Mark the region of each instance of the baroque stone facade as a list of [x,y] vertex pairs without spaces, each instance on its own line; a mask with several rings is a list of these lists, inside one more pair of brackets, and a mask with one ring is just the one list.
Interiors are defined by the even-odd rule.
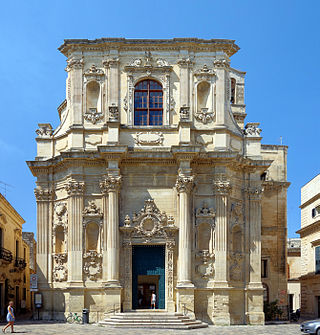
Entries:
[[37,158],[27,163],[37,180],[35,191],[38,209],[38,244],[37,257],[40,289],[44,296],[43,318],[64,318],[67,312],[81,312],[82,308],[89,308],[92,319],[101,320],[105,314],[145,307],[152,290],[157,291],[157,307],[171,312],[178,311],[217,325],[264,323],[263,303],[264,289],[261,277],[261,256],[274,261],[271,269],[275,282],[268,292],[277,299],[280,293],[286,296],[286,165],[286,146],[261,145],[259,123],[245,123],[244,84],[245,73],[232,68],[229,58],[240,49],[232,40],[175,39],[171,40],[131,40],[111,38],[94,40],[66,40],[59,49],[67,58],[67,98],[58,108],[61,123],[55,131],[50,124],[40,124],[37,133]]

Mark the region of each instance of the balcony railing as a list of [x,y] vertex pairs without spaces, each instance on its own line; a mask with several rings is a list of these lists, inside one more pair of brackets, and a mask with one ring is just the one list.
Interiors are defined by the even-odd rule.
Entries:
[[26,267],[26,263],[24,259],[22,258],[17,257],[15,260],[14,266],[20,268],[18,269],[22,270]]
[[2,260],[6,262],[11,263],[13,258],[12,253],[12,252],[2,247],[0,247],[0,260]]

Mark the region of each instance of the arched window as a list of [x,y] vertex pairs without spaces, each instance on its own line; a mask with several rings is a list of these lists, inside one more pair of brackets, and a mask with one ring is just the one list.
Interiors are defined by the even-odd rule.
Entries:
[[235,104],[236,103],[235,98],[236,85],[236,81],[233,77],[231,80],[231,91],[230,102],[231,104]]
[[153,80],[143,80],[136,84],[134,94],[134,124],[140,126],[145,125],[149,125],[154,126],[163,124],[163,92],[161,84]]

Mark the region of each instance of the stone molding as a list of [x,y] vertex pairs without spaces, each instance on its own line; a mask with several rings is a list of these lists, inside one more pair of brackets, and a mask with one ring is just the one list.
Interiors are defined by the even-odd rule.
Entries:
[[194,186],[194,176],[191,176],[179,175],[177,178],[175,185],[176,189],[177,189],[178,193],[187,192],[185,193],[190,193],[192,190]]
[[36,199],[36,201],[48,201],[52,200],[53,192],[52,190],[40,188],[36,188],[35,187],[34,192]]
[[78,195],[83,195],[85,186],[84,182],[73,181],[69,181],[65,188],[68,194],[69,195],[73,196]]
[[101,181],[100,182],[100,188],[102,193],[105,194],[109,192],[119,192],[121,187],[122,177],[120,176],[107,176],[106,178]]

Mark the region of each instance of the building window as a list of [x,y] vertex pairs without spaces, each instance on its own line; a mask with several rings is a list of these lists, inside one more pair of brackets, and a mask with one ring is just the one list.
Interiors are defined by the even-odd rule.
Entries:
[[155,126],[163,124],[163,90],[161,84],[155,81],[151,80],[144,80],[136,84],[134,94],[134,124],[140,126]]
[[267,278],[268,274],[268,260],[264,259],[263,259],[261,263],[261,277],[263,278]]
[[230,102],[231,104],[235,104],[236,103],[235,98],[236,85],[236,81],[233,77],[231,80],[231,89]]
[[19,242],[20,241],[16,240],[16,260],[19,256]]
[[315,272],[316,274],[320,274],[320,246],[316,246],[318,247],[315,247]]
[[312,218],[316,217],[316,216],[320,215],[320,205],[318,205],[318,206],[312,209]]

